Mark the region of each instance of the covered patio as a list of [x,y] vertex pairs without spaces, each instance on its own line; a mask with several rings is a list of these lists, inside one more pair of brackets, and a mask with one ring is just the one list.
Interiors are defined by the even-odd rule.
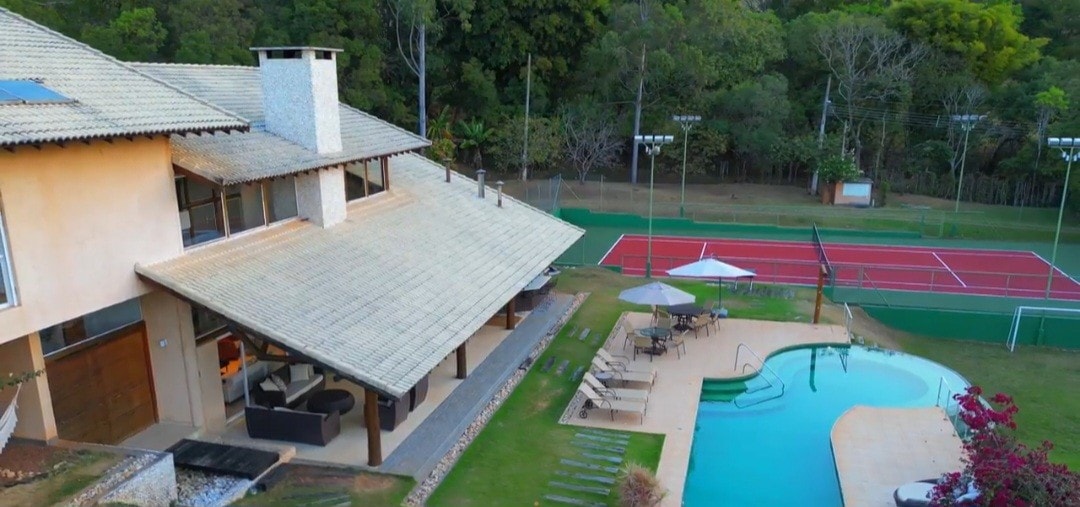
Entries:
[[[292,221],[243,236],[197,248],[169,261],[135,268],[142,277],[180,299],[216,312],[229,323],[227,329],[261,360],[289,365],[308,364],[317,368],[299,376],[303,379],[322,374],[327,386],[353,393],[354,406],[337,421],[322,421],[323,441],[340,426],[340,435],[364,436],[366,449],[323,450],[305,449],[314,458],[378,467],[407,429],[405,423],[390,431],[367,432],[363,427],[380,427],[380,400],[406,400],[430,379],[428,398],[415,410],[430,410],[453,388],[453,380],[465,379],[481,357],[486,357],[517,323],[516,302],[519,294],[582,234],[581,230],[509,198],[493,199],[476,194],[476,183],[416,155],[402,155],[394,166],[395,186],[377,197],[350,204],[344,222],[325,228],[307,221]],[[290,411],[262,408],[269,430],[290,426],[290,421],[308,417],[290,397],[291,384],[279,387]],[[223,434],[244,439],[234,424]],[[405,417],[403,422],[415,424],[424,417]]]

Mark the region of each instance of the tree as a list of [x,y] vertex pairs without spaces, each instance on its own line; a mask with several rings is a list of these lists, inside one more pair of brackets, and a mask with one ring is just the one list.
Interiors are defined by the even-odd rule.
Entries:
[[1037,154],[1032,174],[1037,173],[1041,157],[1041,153],[1047,129],[1051,120],[1056,116],[1064,112],[1069,109],[1069,102],[1064,90],[1055,86],[1050,86],[1049,88],[1036,94],[1035,99],[1035,104],[1037,107],[1036,132]]
[[814,38],[814,45],[837,84],[836,93],[842,100],[846,117],[844,147],[846,153],[849,138],[853,143],[855,161],[861,160],[862,145],[862,127],[867,117],[860,113],[860,109],[890,100],[904,99],[908,96],[916,65],[927,56],[925,47],[918,44],[912,44],[902,35],[886,27],[880,19],[866,16],[856,16],[834,12],[816,20],[819,27]]
[[[522,127],[524,120],[522,115],[505,116],[495,126],[491,143],[487,153],[490,165],[501,171],[512,172],[521,168],[522,149],[524,141],[524,132]],[[546,169],[558,159],[563,144],[561,128],[558,118],[532,117],[529,124],[529,146],[526,163],[534,171],[538,169]]]
[[965,443],[965,470],[946,474],[934,489],[931,500],[932,505],[947,507],[967,505],[992,506],[1070,507],[1080,503],[1080,475],[1070,471],[1067,466],[1048,462],[1048,454],[1053,447],[1052,442],[1044,441],[1038,448],[1032,449],[1018,442],[1013,432],[1018,428],[1013,418],[1019,409],[1010,397],[999,393],[990,399],[990,405],[982,403],[980,387],[972,386],[965,393],[954,395],[959,403],[961,420],[970,428],[971,435]]
[[255,33],[255,13],[248,0],[177,0],[170,2],[162,2],[170,37],[167,45],[173,56],[170,60],[185,63],[201,63],[250,65],[255,60],[250,50]]
[[1023,17],[1019,6],[1009,0],[1000,0],[992,2],[973,2],[966,0],[904,0],[893,3],[888,12],[891,23],[904,34],[914,40],[923,42],[946,53],[958,55],[966,61],[971,72],[975,77],[989,84],[999,83],[1016,71],[1038,60],[1040,48],[1046,44],[1047,39],[1033,39],[1021,32],[1020,27]]
[[86,43],[121,60],[132,61],[151,61],[155,59],[166,38],[166,30],[158,19],[155,11],[151,6],[123,11],[105,26],[90,26],[84,29],[82,37]]
[[563,116],[563,132],[565,157],[577,170],[580,183],[584,184],[589,173],[595,169],[610,166],[615,162],[622,148],[622,144],[616,135],[614,121],[609,112],[596,107],[578,106],[568,109]]
[[948,144],[951,150],[950,165],[950,174],[953,179],[958,177],[957,171],[962,166],[965,149],[965,143],[969,141],[969,133],[965,132],[965,128],[973,129],[977,123],[968,123],[953,121],[953,117],[959,115],[978,115],[978,109],[986,99],[988,93],[984,86],[962,79],[953,83],[950,87],[941,90],[940,100],[945,111],[947,126]]

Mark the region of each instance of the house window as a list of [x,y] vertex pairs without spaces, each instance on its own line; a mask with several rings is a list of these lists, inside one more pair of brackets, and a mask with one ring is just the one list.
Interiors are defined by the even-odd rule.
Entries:
[[346,185],[346,200],[351,201],[370,196],[385,190],[382,165],[379,161],[369,161],[365,162],[348,164],[345,169]]
[[44,329],[39,332],[41,341],[43,354],[47,356],[74,345],[86,342],[105,335],[131,324],[139,322],[142,318],[141,309],[138,297],[123,302]]
[[275,222],[297,216],[297,204],[295,178],[291,175],[281,178],[275,178],[264,185],[266,196],[266,206],[270,222]]
[[226,327],[227,323],[226,319],[221,315],[206,308],[196,305],[192,305],[192,319],[194,331],[194,335],[197,339],[202,338],[208,335],[221,332]]
[[196,181],[186,176],[177,176],[175,180],[176,192],[179,208],[183,246],[188,247],[223,237],[226,233],[222,209],[220,192],[214,188]]
[[177,172],[174,181],[180,217],[183,246],[190,247],[297,216],[297,205],[295,179],[292,175],[260,183],[242,184],[219,187],[206,184],[174,167]]
[[260,226],[266,225],[262,186],[257,184],[247,184],[225,187],[228,224],[228,233],[233,234]]
[[16,302],[9,249],[6,235],[4,217],[0,209],[0,308],[16,305]]

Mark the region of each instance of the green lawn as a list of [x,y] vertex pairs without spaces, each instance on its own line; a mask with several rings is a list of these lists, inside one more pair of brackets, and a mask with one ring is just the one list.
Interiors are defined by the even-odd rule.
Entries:
[[[552,491],[547,485],[559,467],[558,458],[571,457],[579,450],[569,446],[576,429],[557,423],[576,389],[577,383],[567,379],[569,372],[557,378],[552,371],[543,374],[538,368],[550,357],[570,360],[570,369],[577,365],[586,365],[597,347],[570,335],[571,330],[587,328],[607,334],[623,311],[632,310],[642,311],[648,308],[617,301],[620,290],[644,283],[642,279],[626,278],[603,269],[590,268],[569,270],[558,278],[558,290],[565,293],[590,292],[590,296],[552,342],[520,384],[461,458],[452,471],[428,502],[432,506],[531,505],[538,501],[544,493]],[[724,304],[730,308],[739,307],[740,314],[775,320],[809,319],[808,313],[797,310],[798,304],[791,300],[734,296],[725,293]],[[658,463],[663,442],[663,435],[633,433],[626,454],[627,461],[634,461],[654,470]],[[699,300],[716,299],[716,287],[693,281],[676,281],[672,283],[699,296]],[[608,499],[609,505],[617,505],[614,493]]]
[[278,472],[285,476],[266,492],[252,493],[233,504],[237,506],[286,507],[305,505],[340,505],[348,501],[354,506],[377,507],[392,507],[401,505],[415,484],[413,478],[367,472],[353,469],[286,464]]
[[1073,470],[1080,470],[1080,395],[1080,352],[1033,347],[1019,347],[1015,353],[1010,353],[999,343],[987,343],[945,340],[911,336],[898,338],[905,351],[932,359],[954,369],[973,383],[982,387],[987,398],[1000,391],[1013,397],[1020,410],[1016,416],[1019,438],[1029,445],[1036,446],[1044,440],[1051,440],[1056,446],[1051,455],[1052,461],[1066,464]]

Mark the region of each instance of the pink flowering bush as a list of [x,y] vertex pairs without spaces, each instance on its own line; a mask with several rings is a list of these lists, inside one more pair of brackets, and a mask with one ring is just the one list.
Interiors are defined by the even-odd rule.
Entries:
[[999,393],[990,399],[990,407],[980,401],[981,388],[970,386],[965,394],[957,394],[961,418],[971,430],[971,437],[965,444],[965,467],[963,471],[946,474],[935,488],[931,499],[934,506],[949,507],[958,506],[1003,507],[1074,507],[1080,505],[1080,475],[1070,471],[1066,465],[1053,464],[1048,461],[1048,454],[1053,446],[1048,440],[1033,449],[1019,443],[1013,433],[1017,426],[1012,417],[1019,411],[1011,397]]

